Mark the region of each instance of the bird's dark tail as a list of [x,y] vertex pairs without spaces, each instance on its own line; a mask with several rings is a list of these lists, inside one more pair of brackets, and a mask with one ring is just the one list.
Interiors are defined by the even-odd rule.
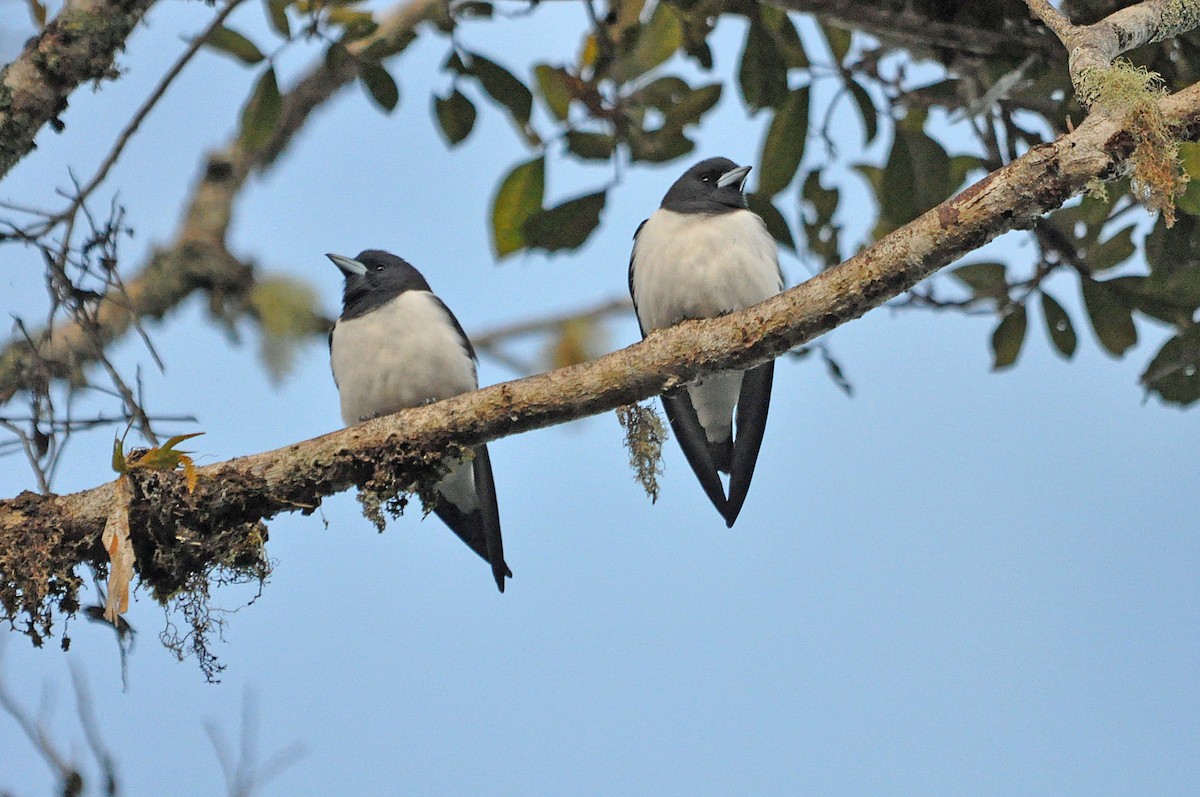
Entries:
[[505,578],[511,578],[513,574],[504,560],[503,544],[492,471],[486,446],[480,446],[475,449],[472,472],[479,505],[472,513],[463,513],[448,500],[441,500],[434,509],[436,515],[477,554],[491,565],[493,575],[500,593],[505,591]]
[[762,441],[768,413],[773,380],[774,361],[769,361],[744,373],[736,413],[736,425],[733,443],[728,499],[723,513],[728,527],[733,527],[746,498],[754,472]]
[[689,464],[692,468],[706,494],[723,517],[726,513],[726,501],[724,488],[719,478],[713,450],[699,421],[686,389],[661,396],[663,405],[672,429]]

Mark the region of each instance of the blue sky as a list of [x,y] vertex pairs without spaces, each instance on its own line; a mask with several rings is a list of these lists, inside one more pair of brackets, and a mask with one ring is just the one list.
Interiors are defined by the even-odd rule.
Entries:
[[[1200,557],[1194,493],[1197,417],[1144,399],[1135,381],[1164,332],[1144,325],[1144,344],[1122,362],[1104,355],[1083,322],[1075,361],[1062,361],[1034,323],[1016,369],[996,375],[988,370],[991,320],[879,309],[827,338],[855,387],[853,399],[836,390],[814,359],[782,362],[755,483],[736,528],[726,530],[671,440],[660,501],[652,506],[634,481],[611,413],[491,445],[508,559],[515,576],[501,597],[484,565],[437,521],[411,513],[377,535],[348,493],[329,499],[313,517],[285,516],[270,523],[274,576],[255,604],[232,615],[219,654],[227,668],[220,686],[205,685],[194,662],[177,663],[156,641],[163,612],[140,592],[128,618],[141,631],[122,693],[117,650],[103,627],[73,622],[71,651],[33,650],[16,634],[0,641],[0,676],[78,760],[87,758],[70,697],[69,667],[84,673],[128,793],[211,794],[224,788],[205,723],[236,741],[244,702],[255,705],[259,757],[299,744],[304,755],[265,785],[262,794],[686,794],[1194,794],[1200,787]],[[354,86],[323,110],[273,173],[253,182],[237,205],[234,252],[311,282],[336,313],[341,279],[322,253],[388,247],[418,266],[470,331],[623,295],[631,234],[686,163],[626,169],[591,242],[574,254],[492,261],[485,228],[492,193],[506,166],[528,157],[499,111],[487,106],[469,142],[448,153],[432,125],[428,95],[449,85],[437,70],[447,43],[429,34],[397,62],[402,107],[390,118],[377,113]],[[337,399],[323,342],[305,347],[290,378],[273,387],[257,360],[254,330],[242,328],[240,343],[209,323],[203,302],[196,299],[150,330],[167,367],[159,376],[135,339],[118,346],[120,364],[145,366],[149,404],[157,413],[193,413],[205,435],[191,443],[202,463],[272,448],[337,428]],[[254,76],[221,56],[203,54],[147,122],[111,178],[137,235],[125,248],[130,263],[169,239],[204,150],[225,141]],[[0,187],[0,198],[48,206],[70,167],[85,175],[208,10],[203,4],[161,4],[130,43],[122,82],[73,96],[64,136],[49,134]],[[582,14],[566,3],[522,20],[466,29],[470,44],[511,66],[572,57]],[[716,154],[755,163],[762,128],[728,92],[688,161]],[[46,792],[47,772],[8,717],[0,715],[0,787],[21,795]],[[40,262],[32,254],[7,246],[0,279],[5,311],[37,318],[44,303]],[[74,442],[56,487],[66,492],[109,480],[107,434]],[[551,161],[548,195],[566,199],[607,182],[610,172]],[[839,113],[839,174],[860,157],[855,119]],[[23,460],[0,459],[0,495],[33,487]],[[741,27],[723,22],[715,46],[720,71],[740,52]],[[1028,258],[1031,247],[1014,233],[997,241],[993,255]],[[632,317],[610,327],[610,347],[627,346],[638,338]],[[1056,293],[1081,322],[1077,288],[1064,280]],[[234,16],[240,30],[262,30],[257,4]],[[484,384],[515,376],[487,359],[479,371]],[[251,594],[230,588],[215,602],[233,610]],[[868,222],[869,208],[844,213],[851,231]],[[805,278],[804,266],[785,259],[789,285]],[[810,167],[829,155],[810,141]]]

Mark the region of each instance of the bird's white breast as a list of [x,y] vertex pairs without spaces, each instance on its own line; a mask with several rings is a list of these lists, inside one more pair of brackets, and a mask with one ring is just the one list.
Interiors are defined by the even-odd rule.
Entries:
[[758,216],[745,209],[719,214],[683,214],[659,208],[645,223],[638,234],[634,246],[632,287],[639,319],[645,331],[667,327],[687,318],[707,318],[754,305],[780,292],[782,287],[775,243]]
[[[751,306],[779,293],[783,287],[775,243],[759,217],[746,209],[716,215],[682,214],[660,208],[648,219],[638,234],[634,246],[632,287],[640,323],[646,332],[673,325],[684,319],[707,318]],[[741,390],[741,371],[717,373],[691,384],[688,389],[700,423],[711,443],[728,439],[732,431],[732,415]]]
[[478,385],[475,365],[447,312],[431,293],[423,291],[406,291],[383,306],[359,317],[336,322],[331,341],[331,364],[339,390],[342,420],[348,425],[376,416],[474,390]]

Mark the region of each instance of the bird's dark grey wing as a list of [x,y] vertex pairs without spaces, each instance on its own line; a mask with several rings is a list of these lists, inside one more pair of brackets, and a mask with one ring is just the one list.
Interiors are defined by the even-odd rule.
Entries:
[[636,253],[636,244],[638,236],[649,219],[642,221],[639,225],[633,236],[634,244],[630,259],[628,271],[628,283],[629,291],[634,308],[635,314],[639,322],[639,328],[643,337],[647,334],[641,323],[640,317],[637,316],[637,301],[634,289],[634,260]]
[[490,461],[485,445],[475,449],[475,458],[472,465],[479,506],[471,513],[464,513],[447,500],[440,500],[434,510],[435,514],[480,557],[491,564],[494,577],[501,592],[505,591],[504,578],[513,575],[504,560],[500,525]]
[[726,499],[709,443],[685,387],[662,396],[662,402],[672,429],[685,456],[709,499],[721,514],[725,515]]
[[335,384],[335,388],[339,387],[337,380],[336,373],[333,369],[332,354],[333,332],[335,330],[331,327],[328,334],[328,345],[330,352],[330,363],[331,371]]
[[744,372],[736,413],[736,426],[730,475],[728,500],[723,513],[728,527],[733,526],[746,498],[754,472],[766,425],[773,382],[774,360]]
[[463,342],[466,349],[471,359],[477,361],[477,356],[470,341],[460,323],[446,304],[435,294],[429,293],[445,312]]

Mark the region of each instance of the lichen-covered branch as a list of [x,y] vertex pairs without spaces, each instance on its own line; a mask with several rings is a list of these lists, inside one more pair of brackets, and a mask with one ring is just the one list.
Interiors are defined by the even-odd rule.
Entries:
[[[147,472],[135,477],[130,522],[140,578],[164,595],[186,582],[186,567],[214,566],[262,544],[261,521],[284,511],[313,511],[324,497],[356,484],[382,494],[429,475],[443,453],[455,453],[476,444],[594,414],[646,398],[714,371],[752,366],[805,343],[904,292],[930,274],[1008,230],[1027,227],[1096,180],[1115,176],[1135,146],[1125,120],[1097,114],[1057,141],[1037,147],[838,266],[759,305],[717,319],[691,321],[651,334],[645,341],[588,363],[494,386],[434,404],[405,411],[276,450],[201,467],[197,489],[189,494],[180,474]],[[11,620],[19,610],[44,630],[50,618],[44,604],[78,605],[65,576],[78,561],[104,562],[99,540],[114,497],[113,482],[67,496],[40,496],[28,493],[0,503],[0,597]],[[1159,101],[1172,133],[1191,140],[1200,137],[1200,85]],[[58,581],[50,584],[31,578],[25,566],[34,558],[37,565],[57,564]],[[163,571],[166,561],[181,562],[184,570]]]
[[[199,289],[210,293],[214,307],[241,306],[256,282],[252,264],[235,258],[226,248],[226,237],[234,212],[234,203],[248,176],[271,166],[316,109],[356,76],[351,59],[323,59],[284,96],[282,116],[273,134],[262,147],[251,152],[242,146],[235,131],[227,145],[205,156],[202,174],[188,201],[178,233],[170,245],[152,254],[143,269],[125,281],[125,295],[110,293],[102,303],[94,330],[66,320],[47,331],[33,331],[29,339],[13,339],[0,353],[0,404],[4,404],[23,388],[77,375],[83,366],[96,360],[98,347],[104,347],[126,333],[137,319],[161,317]],[[410,0],[385,15],[375,33],[348,46],[350,52],[400,53],[411,39],[415,26],[441,12],[438,0]]]
[[34,147],[34,137],[47,122],[61,127],[58,117],[67,106],[67,97],[81,83],[115,77],[113,62],[115,55],[154,0],[75,0],[65,4],[63,10],[39,34],[28,41],[20,56],[0,72],[0,179]]
[[1055,33],[1069,53],[1069,66],[1071,78],[1082,101],[1090,106],[1089,92],[1083,89],[1087,81],[1087,73],[1091,70],[1108,68],[1118,55],[1143,45],[1175,37],[1200,26],[1200,3],[1195,0],[1149,0],[1121,9],[1091,25],[1076,26],[1047,0],[1025,0],[1031,11]]

